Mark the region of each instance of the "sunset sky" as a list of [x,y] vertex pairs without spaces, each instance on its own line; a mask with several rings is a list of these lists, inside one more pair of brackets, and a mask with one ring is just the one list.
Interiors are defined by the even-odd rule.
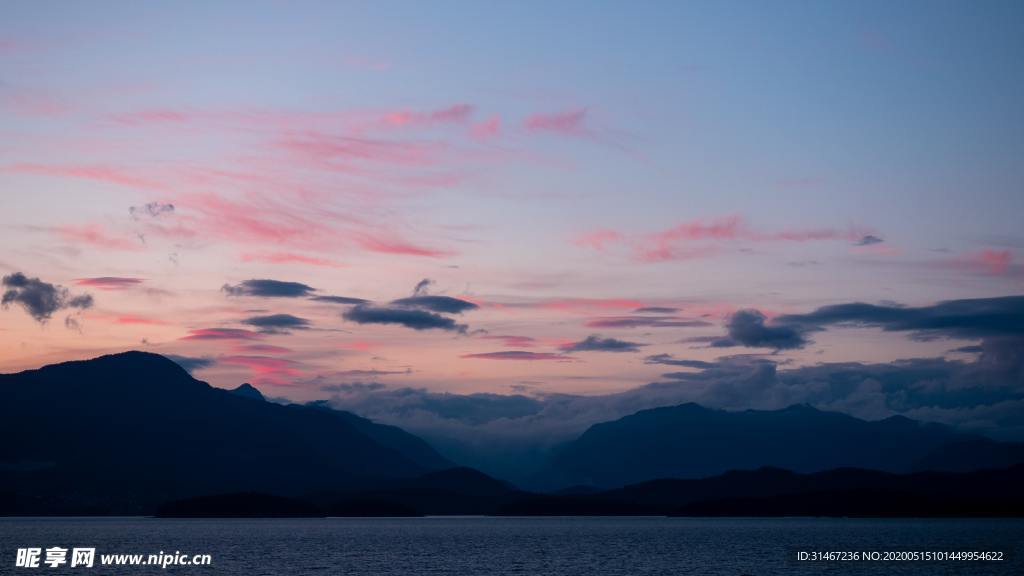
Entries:
[[[781,371],[851,363],[879,365],[924,358],[974,366],[989,332],[902,325],[862,317],[813,315],[822,306],[864,303],[931,314],[942,301],[1024,295],[1024,161],[1024,6],[1019,2],[904,2],[683,3],[679,2],[431,2],[5,3],[0,12],[0,260],[5,306],[0,312],[0,372],[133,348],[176,356],[201,379],[225,388],[251,381],[269,395],[297,400],[323,399],[330,388],[358,383],[454,392],[609,394],[729,360],[765,358]],[[1020,386],[993,402],[1020,401]]]

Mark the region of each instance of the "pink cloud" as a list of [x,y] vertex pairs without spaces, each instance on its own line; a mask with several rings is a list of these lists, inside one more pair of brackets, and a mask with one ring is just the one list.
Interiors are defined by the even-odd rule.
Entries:
[[80,278],[73,280],[76,285],[93,287],[102,290],[122,290],[134,287],[142,283],[144,280],[140,278],[120,277],[96,277],[92,278]]
[[580,235],[573,240],[575,244],[603,252],[613,243],[626,242],[631,246],[633,259],[640,262],[657,262],[708,257],[720,253],[722,243],[735,241],[756,242],[801,242],[840,241],[855,242],[863,238],[867,231],[855,228],[843,229],[830,228],[788,229],[772,232],[759,231],[750,227],[739,215],[731,215],[708,221],[697,219],[681,223],[662,231],[630,237],[614,229],[602,229]]
[[471,136],[477,139],[482,140],[493,138],[498,136],[501,131],[501,119],[499,115],[494,115],[483,121],[473,125],[470,131]]
[[447,108],[441,109],[430,113],[430,120],[437,122],[463,122],[469,119],[472,115],[474,111],[474,107],[468,104],[460,103]]
[[435,165],[438,161],[438,154],[442,145],[435,142],[420,142],[377,139],[347,136],[335,136],[313,131],[306,131],[301,133],[288,135],[278,143],[283,149],[291,153],[311,167],[323,170],[356,174],[365,173],[369,169],[364,165],[371,164],[411,167]]
[[460,358],[469,359],[500,360],[529,361],[576,360],[570,356],[554,353],[531,352],[523,351],[502,351],[498,352],[467,354],[460,356]]
[[111,118],[114,120],[129,125],[162,124],[177,124],[184,123],[191,119],[186,113],[168,109],[153,109],[133,113],[116,115]]
[[360,246],[369,251],[381,253],[427,257],[439,257],[452,256],[454,252],[421,246],[418,246],[407,242],[397,237],[382,237],[377,235],[365,234],[357,234],[357,241]]
[[610,229],[600,229],[580,234],[573,239],[574,243],[580,246],[588,247],[600,251],[605,251],[608,244],[618,242],[623,239],[623,235],[618,231]]
[[468,121],[474,112],[474,106],[463,103],[459,103],[449,107],[428,112],[397,111],[386,113],[383,117],[382,122],[391,126],[408,126],[437,124],[460,123]]
[[713,256],[720,253],[721,249],[713,246],[683,247],[661,242],[652,246],[636,245],[633,257],[636,261],[649,263],[671,261],[689,260]]
[[380,343],[360,340],[360,341],[345,342],[339,345],[340,348],[364,352],[371,350],[380,346]]
[[64,177],[81,179],[141,189],[156,189],[162,187],[158,182],[129,174],[121,170],[105,166],[91,165],[64,165],[25,163],[19,163],[8,166],[7,170],[13,172]]
[[587,130],[584,125],[587,111],[584,107],[572,110],[553,113],[540,113],[531,115],[524,120],[524,127],[528,130],[538,132],[551,132],[576,135],[586,134]]
[[36,90],[14,89],[9,88],[0,92],[0,105],[18,114],[26,116],[51,117],[56,117],[68,114],[74,110],[71,105],[49,93]]
[[452,251],[418,244],[397,235],[386,228],[375,228],[348,212],[334,211],[317,202],[284,203],[268,194],[247,194],[244,200],[227,199],[215,193],[185,195],[174,199],[176,205],[182,209],[175,227],[163,228],[151,223],[146,232],[176,238],[215,237],[246,244],[272,245],[281,250],[244,252],[242,260],[275,263],[299,263],[321,266],[341,267],[345,265],[329,259],[304,255],[291,250],[329,251],[335,252],[347,246],[356,246],[371,252],[429,257],[452,256]]
[[56,229],[57,233],[66,241],[78,244],[86,244],[101,248],[130,251],[142,250],[138,242],[109,235],[100,224],[88,224],[79,226],[71,225],[63,226]]
[[202,218],[182,217],[184,221],[198,225],[205,234],[222,237],[231,240],[249,243],[253,242],[270,243],[281,246],[302,246],[311,247],[330,244],[333,239],[336,243],[336,232],[322,219],[270,202],[266,202],[262,197],[250,195],[247,201],[236,201],[227,199],[215,194],[195,194],[176,200],[176,205],[182,205],[200,214]]
[[153,318],[128,314],[130,315],[120,315],[113,318],[114,323],[125,325],[144,325],[163,326],[170,325],[169,322]]
[[220,363],[239,366],[247,368],[257,377],[261,383],[276,385],[286,385],[290,383],[289,378],[303,376],[303,371],[298,368],[298,363],[287,359],[255,355],[229,355],[218,357]]
[[224,328],[204,328],[200,329],[189,330],[188,336],[181,337],[180,340],[254,340],[262,338],[262,334],[244,329]]
[[345,267],[345,265],[332,260],[285,252],[274,252],[270,253],[247,253],[240,256],[244,262],[261,262],[277,264],[305,264],[314,266],[331,267],[338,268]]
[[743,224],[739,216],[731,215],[708,222],[693,220],[633,241],[634,259],[643,262],[654,262],[690,259],[708,256],[718,252],[715,248],[704,246],[699,247],[687,246],[680,246],[680,243],[709,240],[733,240],[740,237]]
[[1001,250],[985,249],[978,252],[963,255],[945,262],[946,265],[974,272],[992,275],[1006,275],[1012,271],[1013,256],[1009,250]]

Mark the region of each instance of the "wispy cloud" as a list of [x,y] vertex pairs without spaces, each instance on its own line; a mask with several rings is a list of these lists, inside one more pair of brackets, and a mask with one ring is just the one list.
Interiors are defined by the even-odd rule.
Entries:
[[569,110],[547,113],[538,113],[530,115],[524,120],[523,125],[527,130],[535,132],[548,132],[573,135],[585,135],[589,133],[585,123],[587,112],[587,108],[577,108]]
[[218,340],[253,340],[261,338],[262,334],[250,330],[231,328],[202,328],[198,329],[189,330],[187,335],[181,338],[181,340],[209,340],[213,341]]
[[94,277],[92,278],[78,278],[73,281],[76,285],[92,287],[102,290],[123,290],[139,286],[145,281],[141,278],[127,277]]
[[798,228],[773,231],[759,230],[751,226],[739,215],[732,215],[710,220],[695,219],[652,233],[628,234],[611,228],[603,228],[577,235],[573,241],[577,245],[603,252],[608,251],[612,245],[624,244],[630,247],[632,259],[641,262],[660,262],[708,257],[720,253],[727,243],[736,242],[760,243],[787,242],[795,243],[833,241],[842,241],[861,246],[867,246],[880,243],[882,239],[857,228]]
[[500,351],[498,352],[478,353],[461,355],[461,358],[468,359],[496,360],[509,361],[566,361],[575,360],[570,356],[562,354],[541,352],[519,351]]
[[64,240],[78,246],[87,246],[97,248],[126,251],[138,251],[143,249],[142,243],[135,239],[129,239],[111,234],[103,225],[94,223],[81,225],[66,225],[56,228],[57,234]]
[[100,165],[41,164],[33,163],[17,163],[6,167],[7,171],[23,173],[81,179],[140,189],[158,189],[162,187],[159,182],[132,174],[121,169]]
[[644,344],[611,338],[603,338],[598,335],[591,335],[580,341],[568,343],[559,347],[563,352],[637,352]]

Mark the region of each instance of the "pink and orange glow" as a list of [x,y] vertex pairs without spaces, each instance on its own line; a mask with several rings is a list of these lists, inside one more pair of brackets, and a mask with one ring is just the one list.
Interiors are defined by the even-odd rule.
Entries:
[[[210,18],[192,22],[168,5],[138,14],[137,30],[114,26],[82,6],[64,6],[74,16],[48,23],[36,12],[15,10],[0,22],[0,165],[0,274],[5,280],[0,326],[0,371],[139,348],[193,360],[194,375],[224,388],[251,381],[273,396],[307,401],[325,396],[323,385],[365,380],[449,392],[613,393],[658,381],[679,358],[695,366],[751,353],[791,368],[843,362],[884,363],[910,358],[959,358],[982,336],[930,337],[868,321],[823,322],[790,334],[777,321],[834,304],[883,303],[906,307],[1024,293],[1020,131],[1010,119],[979,111],[1019,109],[1020,82],[1000,75],[975,83],[992,87],[991,99],[944,84],[963,63],[924,58],[897,64],[863,48],[855,24],[816,39],[815,47],[794,55],[767,21],[761,31],[734,22],[722,29],[758,39],[756,55],[692,29],[712,50],[692,46],[686,18],[644,22],[643,41],[611,48],[606,33],[587,27],[567,38],[562,27],[501,10],[504,29],[531,31],[528,42],[493,40],[436,14],[423,14],[437,29],[366,9],[377,28],[359,26],[343,16],[315,21],[271,4],[236,12],[211,5]],[[442,28],[452,36],[439,48],[434,33]],[[189,29],[187,42],[167,31]],[[219,31],[231,21],[231,42]],[[782,70],[770,62],[800,62]]]

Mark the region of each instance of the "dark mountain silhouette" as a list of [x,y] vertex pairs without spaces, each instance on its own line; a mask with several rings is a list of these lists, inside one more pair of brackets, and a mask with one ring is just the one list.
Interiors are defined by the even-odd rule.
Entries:
[[[905,472],[921,469],[959,470],[1002,467],[1021,461],[1021,445],[1001,444],[939,425],[921,423],[899,416],[879,421],[865,421],[840,413],[822,411],[803,405],[772,411],[751,410],[735,412],[711,409],[693,403],[641,411],[615,421],[594,425],[577,439],[563,447],[553,457],[540,480],[552,487],[576,485],[615,487],[657,478],[700,478],[735,470],[771,466],[799,472],[811,472],[846,467]],[[985,446],[987,451],[975,451],[971,447]],[[962,458],[965,449],[970,457]]]
[[243,383],[243,384],[229,391],[237,395],[263,401],[265,401],[265,398],[259,390],[248,383]]
[[392,426],[379,426],[351,414],[315,407],[277,404],[258,400],[255,389],[220,390],[192,378],[182,367],[160,355],[130,352],[76,362],[69,362],[0,377],[0,434],[7,440],[0,444],[0,504],[8,514],[150,513],[161,503],[172,499],[231,492],[264,492],[283,496],[375,485],[382,479],[408,478],[451,465],[418,439]]
[[1024,443],[1016,442],[998,442],[984,437],[968,437],[941,446],[914,463],[914,469],[921,471],[929,470],[936,471],[967,471],[983,469],[995,469],[1006,468],[1024,461]]
[[930,472],[899,474],[870,470],[847,468],[804,474],[773,468],[731,472],[703,479],[661,479],[627,486],[619,489],[586,495],[525,495],[502,508],[500,515],[663,515],[702,516],[777,516],[950,517],[969,516],[1018,517],[1024,515],[1024,464],[1006,469],[974,471],[966,473]]
[[[432,472],[416,478],[385,483],[372,490],[358,490],[314,495],[311,499],[332,516],[365,515],[367,502],[372,503],[376,509],[413,511],[418,515],[479,515],[494,514],[501,508],[525,494],[513,486],[471,468],[453,468],[447,470]],[[371,515],[393,515],[381,513]]]
[[1019,515],[1024,513],[1019,487],[1024,479],[1021,447],[897,417],[873,423],[800,405],[777,411],[725,412],[691,404],[645,411],[593,427],[563,449],[552,463],[547,484],[572,487],[550,494],[529,493],[475,470],[454,467],[415,435],[319,404],[286,406],[267,401],[250,384],[226,391],[196,380],[171,360],[154,354],[131,352],[77,362],[69,362],[0,377],[0,433],[8,440],[0,444],[0,515],[159,513],[168,516],[272,516],[478,514],[880,515]]
[[334,414],[343,419],[354,428],[368,436],[380,444],[398,451],[425,470],[442,470],[454,467],[453,463],[440,455],[426,442],[417,436],[411,434],[396,426],[380,424],[348,412],[336,410],[321,402],[315,402],[305,405],[311,408],[323,410]]

